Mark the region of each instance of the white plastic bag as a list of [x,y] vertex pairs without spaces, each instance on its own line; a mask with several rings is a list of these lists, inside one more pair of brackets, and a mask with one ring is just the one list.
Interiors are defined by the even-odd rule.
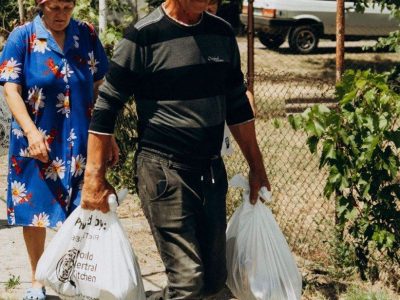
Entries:
[[[244,188],[243,203],[236,210],[228,223],[227,232],[227,263],[228,275],[227,284],[233,294],[240,300],[296,300],[301,298],[302,279],[287,243],[269,208],[259,201],[253,206],[249,200],[249,183],[242,175],[236,175],[230,180],[230,185]],[[263,198],[269,198],[267,193]]]
[[231,133],[226,123],[225,122],[224,129],[224,133],[222,145],[221,150],[221,156],[228,156],[232,154],[233,152],[233,150],[231,138]]
[[[145,300],[144,289],[139,266],[130,243],[116,213],[117,202],[115,195],[111,195],[109,199],[110,211],[105,214],[98,210],[92,211],[83,209],[79,206],[67,219],[45,250],[39,261],[36,272],[36,278],[56,291],[63,298],[95,300],[124,299]],[[123,196],[119,193],[119,199],[124,198],[127,193],[126,189]]]

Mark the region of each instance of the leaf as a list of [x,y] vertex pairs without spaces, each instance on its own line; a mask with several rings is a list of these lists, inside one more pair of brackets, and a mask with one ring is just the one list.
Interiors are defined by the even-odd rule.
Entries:
[[328,140],[323,143],[323,147],[320,161],[320,165],[319,168],[323,167],[326,163],[327,163],[328,159],[336,159],[336,151],[334,143],[332,141]]
[[362,196],[363,198],[367,198],[369,194],[370,188],[371,187],[370,183],[368,183],[364,186]]
[[325,105],[319,105],[317,106],[318,110],[318,113],[323,114],[328,114],[332,111]]
[[313,120],[315,131],[315,135],[319,137],[324,133],[325,129],[319,121],[315,119],[316,120]]
[[324,188],[324,196],[329,199],[333,192],[334,192],[334,188],[332,184],[329,182],[327,182]]
[[358,210],[355,208],[350,209],[352,210],[347,210],[349,211],[345,214],[345,218],[349,221],[351,222],[355,220],[358,216]]
[[330,169],[330,173],[328,177],[328,182],[332,183],[333,184],[338,184],[336,183],[341,182],[341,178],[342,176],[339,172],[336,166],[334,166]]
[[396,146],[396,147],[400,148],[400,129],[399,129],[395,131],[389,131],[385,133],[385,137],[389,140],[393,142]]
[[318,137],[314,136],[312,136],[307,139],[307,143],[309,147],[311,153],[316,153],[317,149],[318,141],[319,141]]
[[375,88],[368,90],[364,95],[364,99],[366,100],[369,105],[373,104],[378,97],[376,88]]
[[342,106],[343,106],[351,102],[355,99],[357,94],[357,90],[354,90],[346,94],[345,95],[339,102],[339,105]]
[[350,141],[350,139],[347,133],[344,129],[340,129],[337,133],[341,140],[345,145],[349,145]]
[[288,120],[290,124],[294,130],[298,130],[298,129],[302,128],[303,124],[303,120],[302,116],[298,115],[289,115],[288,118]]
[[371,159],[372,155],[376,148],[379,142],[379,136],[377,136],[369,135],[365,140],[362,146],[362,149],[365,149],[365,160],[369,161]]
[[363,122],[365,127],[369,129],[369,131],[374,132],[375,130],[374,126],[373,117],[371,116],[367,116],[363,118]]
[[356,86],[358,89],[362,89],[366,86],[367,82],[368,81],[364,78],[361,79],[356,81]]
[[399,167],[398,165],[398,161],[394,155],[391,155],[389,158],[389,170],[392,177],[395,177],[397,175]]
[[380,117],[379,115],[379,128],[380,130],[384,130],[388,125],[389,124],[387,118],[385,116],[381,115]]
[[273,125],[275,129],[279,129],[281,125],[279,120],[276,118],[274,118],[273,123]]
[[341,181],[339,189],[342,191],[343,191],[349,187],[349,183],[346,177],[344,176],[342,176],[341,179]]

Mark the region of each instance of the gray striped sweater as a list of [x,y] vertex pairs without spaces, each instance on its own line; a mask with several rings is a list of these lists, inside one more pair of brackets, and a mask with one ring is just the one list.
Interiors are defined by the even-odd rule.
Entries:
[[240,67],[240,57],[236,40],[230,25],[218,17],[204,12],[200,22],[192,26],[185,26],[168,17],[161,6],[129,28],[115,50],[105,82],[100,88],[99,95],[93,114],[90,130],[102,133],[113,133],[116,116],[130,96],[134,95],[138,114],[139,147],[145,147],[187,158],[193,157],[204,158],[219,154],[222,142],[225,121],[230,125],[244,123],[254,118],[253,114],[245,93],[246,89]]

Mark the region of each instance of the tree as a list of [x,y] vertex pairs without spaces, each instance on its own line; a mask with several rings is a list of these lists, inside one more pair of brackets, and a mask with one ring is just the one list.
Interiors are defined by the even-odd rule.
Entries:
[[106,31],[107,25],[107,11],[106,0],[99,0],[99,33],[102,34]]
[[23,24],[25,20],[25,16],[23,4],[23,0],[18,0],[18,8],[19,12],[20,24]]

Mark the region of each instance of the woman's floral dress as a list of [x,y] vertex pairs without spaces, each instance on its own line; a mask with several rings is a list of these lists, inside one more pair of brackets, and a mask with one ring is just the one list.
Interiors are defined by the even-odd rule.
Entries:
[[80,201],[80,193],[86,161],[86,153],[89,123],[94,102],[93,83],[103,78],[107,69],[107,58],[103,48],[92,26],[72,19],[66,30],[65,45],[62,51],[50,33],[46,29],[39,15],[32,22],[16,28],[10,35],[0,58],[0,84],[7,82],[18,83],[22,88],[22,96],[30,116],[47,141],[51,150],[49,154],[50,159],[48,163],[42,163],[38,160],[29,157],[28,149],[28,141],[21,128],[13,118],[10,136],[8,186],[7,196],[8,222],[12,225],[49,227],[59,227]]

